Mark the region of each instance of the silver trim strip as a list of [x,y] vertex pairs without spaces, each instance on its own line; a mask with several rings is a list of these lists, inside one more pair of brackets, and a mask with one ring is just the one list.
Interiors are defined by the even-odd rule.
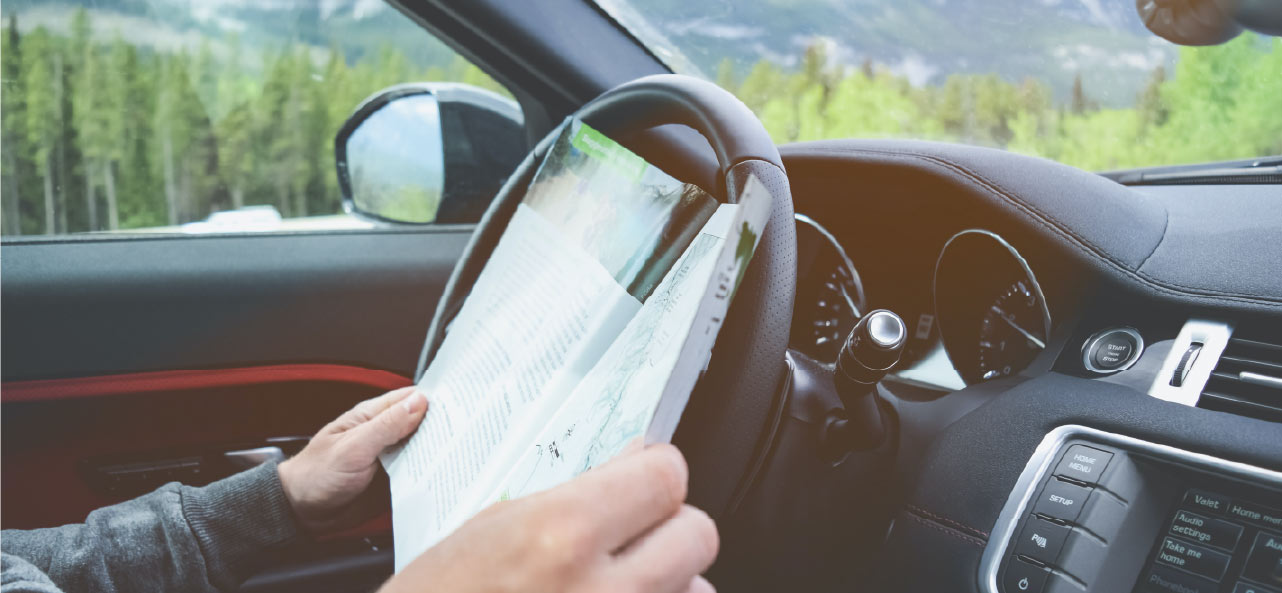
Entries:
[[1229,461],[1219,458],[1078,425],[1064,425],[1049,432],[1038,446],[1017,481],[991,532],[988,545],[982,555],[978,574],[980,590],[989,593],[999,593],[998,580],[1000,565],[1020,518],[1025,514],[1036,487],[1049,470],[1056,454],[1068,440],[1082,438],[1098,443],[1169,459],[1201,469],[1260,482],[1273,487],[1282,487],[1282,473],[1238,462]]
[[1247,383],[1278,389],[1282,389],[1282,378],[1272,376],[1263,374],[1246,371],[1242,371],[1238,373],[1240,380]]
[[[1149,396],[1189,406],[1197,406],[1201,393],[1226,346],[1234,329],[1231,323],[1205,319],[1189,319],[1181,329],[1148,391]],[[1183,354],[1193,342],[1203,343],[1202,348],[1197,358],[1189,366],[1185,379],[1179,388],[1169,384]]]

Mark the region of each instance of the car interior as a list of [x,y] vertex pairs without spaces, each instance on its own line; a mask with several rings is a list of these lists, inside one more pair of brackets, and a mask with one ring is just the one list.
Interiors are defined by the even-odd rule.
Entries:
[[[690,502],[715,518],[723,545],[707,578],[721,591],[1282,592],[1282,189],[1278,159],[1100,173],[994,148],[919,140],[850,138],[776,144],[751,109],[711,82],[678,74],[607,11],[585,0],[403,0],[394,7],[510,89],[520,111],[465,89],[421,83],[396,86],[358,106],[336,139],[336,173],[348,208],[378,228],[243,234],[58,235],[3,243],[3,527],[32,529],[80,521],[92,509],[140,495],[170,481],[200,484],[298,451],[316,430],[359,400],[414,382],[428,363],[561,123],[577,116],[667,172],[731,203],[754,176],[774,198],[771,220],[674,439],[690,462]],[[436,225],[400,224],[384,205],[362,202],[355,165],[359,125],[399,99],[433,96],[445,131],[504,140],[482,156],[445,155],[447,195],[486,196],[480,207],[462,197]],[[392,572],[390,515],[283,555],[241,587],[245,592],[372,591]],[[1265,32],[1280,5],[1260,1],[1262,20],[1237,24]],[[500,185],[476,170],[513,167]]]

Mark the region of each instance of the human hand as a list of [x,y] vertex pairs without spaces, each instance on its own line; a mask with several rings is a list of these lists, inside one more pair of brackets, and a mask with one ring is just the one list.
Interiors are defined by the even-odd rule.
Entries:
[[378,470],[378,454],[412,433],[419,425],[427,408],[427,399],[412,387],[405,387],[360,403],[320,430],[300,453],[279,465],[278,470],[282,487],[296,515],[305,529],[315,534],[349,527],[372,515],[373,501],[362,500]]
[[714,522],[703,512],[684,503],[689,472],[681,453],[672,445],[656,445],[619,457],[556,488],[521,499],[501,502],[488,508],[412,562],[385,584],[380,593],[410,593],[429,590],[459,593],[577,593],[605,591],[636,593],[713,593],[713,587],[699,575],[714,561],[720,543]]

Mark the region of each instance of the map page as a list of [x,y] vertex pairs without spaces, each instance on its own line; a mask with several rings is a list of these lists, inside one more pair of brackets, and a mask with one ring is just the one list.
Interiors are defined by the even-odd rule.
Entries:
[[[650,432],[652,440],[667,440],[706,361],[735,285],[765,222],[770,197],[761,187],[736,205],[719,205],[702,190],[675,180],[581,122],[571,119],[566,123],[418,385],[430,407],[420,428],[403,444],[382,457],[391,481],[396,568],[401,568],[493,501],[529,493],[560,483],[616,454],[624,442]],[[687,376],[673,377],[679,367]]]

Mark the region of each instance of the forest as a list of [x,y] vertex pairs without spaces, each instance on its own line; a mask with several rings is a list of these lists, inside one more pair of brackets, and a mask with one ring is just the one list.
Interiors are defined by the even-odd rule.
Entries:
[[[327,215],[341,211],[333,158],[333,135],[360,101],[388,85],[412,81],[458,81],[505,93],[499,84],[459,56],[435,65],[416,64],[391,45],[352,60],[339,48],[297,42],[266,50],[245,48],[233,37],[215,51],[205,44],[191,51],[161,52],[131,44],[118,34],[107,40],[95,35],[89,15],[82,9],[75,13],[65,36],[40,27],[22,33],[11,14],[0,42],[0,173],[1,231],[5,236],[147,228],[202,220],[213,212],[261,204],[273,205],[284,217]],[[1282,41],[1248,34],[1217,48],[1181,48],[1174,72],[1156,68],[1132,107],[1121,109],[1099,107],[1079,79],[1068,98],[1057,100],[1045,84],[1033,79],[1010,81],[993,74],[956,74],[935,85],[918,86],[871,61],[854,68],[832,64],[819,44],[808,48],[793,70],[764,60],[739,73],[727,59],[716,74],[716,81],[739,96],[759,116],[777,142],[846,137],[900,137],[965,142],[1041,156],[1090,170],[1211,161],[1282,153]]]

